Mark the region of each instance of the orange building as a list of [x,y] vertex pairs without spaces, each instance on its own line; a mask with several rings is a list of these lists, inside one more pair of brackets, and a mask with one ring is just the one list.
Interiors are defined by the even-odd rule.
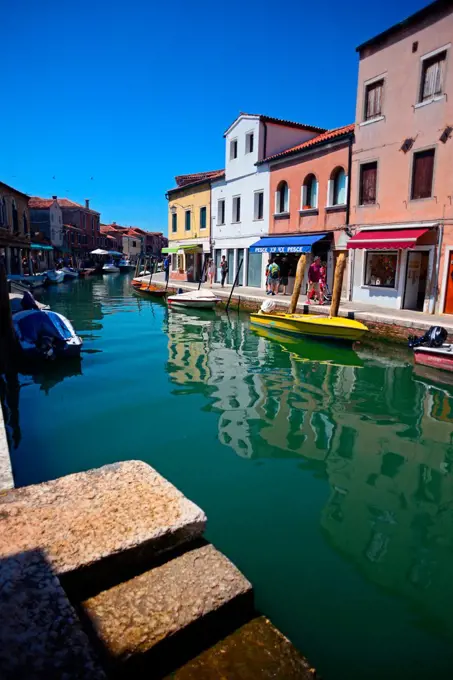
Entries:
[[[283,243],[279,237],[284,237],[284,252],[277,247],[266,252],[283,253],[277,259],[285,257],[290,265],[290,292],[299,254],[295,237],[303,235],[309,237],[304,250],[309,250],[313,256],[319,255],[327,267],[327,282],[331,287],[335,263],[335,253],[346,248],[347,237],[345,229],[349,221],[349,210],[348,206],[350,162],[354,131],[354,125],[349,125],[324,132],[303,143],[267,158],[270,170],[270,217],[268,242]],[[345,295],[348,288],[345,282]]]

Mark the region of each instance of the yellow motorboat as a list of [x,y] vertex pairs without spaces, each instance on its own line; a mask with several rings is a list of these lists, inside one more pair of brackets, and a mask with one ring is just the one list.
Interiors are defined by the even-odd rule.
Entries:
[[303,335],[349,342],[354,342],[360,339],[369,330],[364,324],[356,320],[340,317],[326,317],[318,315],[293,314],[277,313],[266,313],[262,311],[250,315],[250,320],[252,324],[265,328],[272,329],[295,335]]

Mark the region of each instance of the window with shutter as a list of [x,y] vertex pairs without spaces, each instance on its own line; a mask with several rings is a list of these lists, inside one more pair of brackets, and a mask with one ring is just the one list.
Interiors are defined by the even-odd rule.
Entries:
[[172,233],[176,233],[177,231],[177,213],[175,212],[176,213],[172,213]]
[[370,163],[362,164],[360,168],[359,205],[368,205],[376,203],[377,168],[377,162],[372,162]]
[[431,149],[415,153],[414,153],[412,173],[412,177],[411,200],[430,198],[432,194],[433,177],[435,149]]
[[365,95],[365,103],[364,120],[370,120],[382,115],[383,90],[384,86],[384,80],[382,79],[366,86]]
[[190,210],[186,210],[185,215],[185,231],[190,231],[191,227],[191,212]]
[[430,58],[423,60],[422,67],[422,75],[421,80],[419,101],[421,102],[426,101],[442,94],[443,93],[444,77],[447,52],[443,51]]
[[206,221],[207,211],[206,207],[201,207],[200,210],[200,229],[205,229],[206,227]]

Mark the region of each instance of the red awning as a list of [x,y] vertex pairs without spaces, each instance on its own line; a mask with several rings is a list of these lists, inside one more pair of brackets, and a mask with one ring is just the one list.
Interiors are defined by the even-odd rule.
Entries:
[[415,246],[419,238],[429,231],[429,228],[414,228],[410,229],[406,229],[366,230],[360,231],[349,240],[347,244],[347,249],[373,249],[384,250],[407,249]]

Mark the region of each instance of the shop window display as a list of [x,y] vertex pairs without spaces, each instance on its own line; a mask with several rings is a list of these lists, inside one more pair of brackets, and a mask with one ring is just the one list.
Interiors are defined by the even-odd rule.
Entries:
[[366,257],[365,280],[365,285],[389,288],[395,288],[396,284],[396,277],[398,257],[398,253],[382,252],[367,252]]

